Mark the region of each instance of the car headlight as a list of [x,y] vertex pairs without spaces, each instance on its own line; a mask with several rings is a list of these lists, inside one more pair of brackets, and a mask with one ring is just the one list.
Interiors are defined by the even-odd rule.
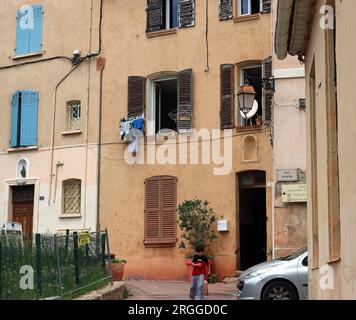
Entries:
[[245,278],[250,278],[254,277],[259,276],[270,271],[272,268],[270,267],[268,268],[259,269],[254,271],[253,271],[245,276]]

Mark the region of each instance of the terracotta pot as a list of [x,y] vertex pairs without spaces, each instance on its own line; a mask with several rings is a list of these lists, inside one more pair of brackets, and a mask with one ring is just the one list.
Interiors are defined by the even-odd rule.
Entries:
[[112,275],[113,281],[122,281],[124,276],[125,263],[111,263]]
[[256,119],[256,125],[258,126],[262,126],[262,117],[261,119],[260,117]]

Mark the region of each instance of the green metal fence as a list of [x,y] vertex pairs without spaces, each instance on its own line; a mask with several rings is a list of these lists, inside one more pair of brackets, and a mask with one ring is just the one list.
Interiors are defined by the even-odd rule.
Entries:
[[111,272],[110,256],[108,233],[104,231],[92,233],[70,234],[68,230],[65,235],[43,235],[37,234],[31,239],[22,239],[17,236],[10,236],[0,235],[0,300],[56,299],[66,299],[106,285],[111,281]]

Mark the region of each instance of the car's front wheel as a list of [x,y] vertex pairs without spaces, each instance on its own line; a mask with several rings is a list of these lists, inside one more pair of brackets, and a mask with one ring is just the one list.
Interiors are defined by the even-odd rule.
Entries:
[[277,280],[270,283],[264,288],[262,296],[262,300],[298,300],[298,294],[294,286],[288,282],[279,280]]

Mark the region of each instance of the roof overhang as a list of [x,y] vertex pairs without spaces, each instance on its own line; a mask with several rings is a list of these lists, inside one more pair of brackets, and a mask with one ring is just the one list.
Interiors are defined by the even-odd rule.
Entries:
[[311,22],[313,17],[315,1],[313,0],[278,0],[277,18],[275,40],[275,50],[278,59],[282,60],[286,58],[288,54],[295,56],[295,55],[304,56],[309,36]]

